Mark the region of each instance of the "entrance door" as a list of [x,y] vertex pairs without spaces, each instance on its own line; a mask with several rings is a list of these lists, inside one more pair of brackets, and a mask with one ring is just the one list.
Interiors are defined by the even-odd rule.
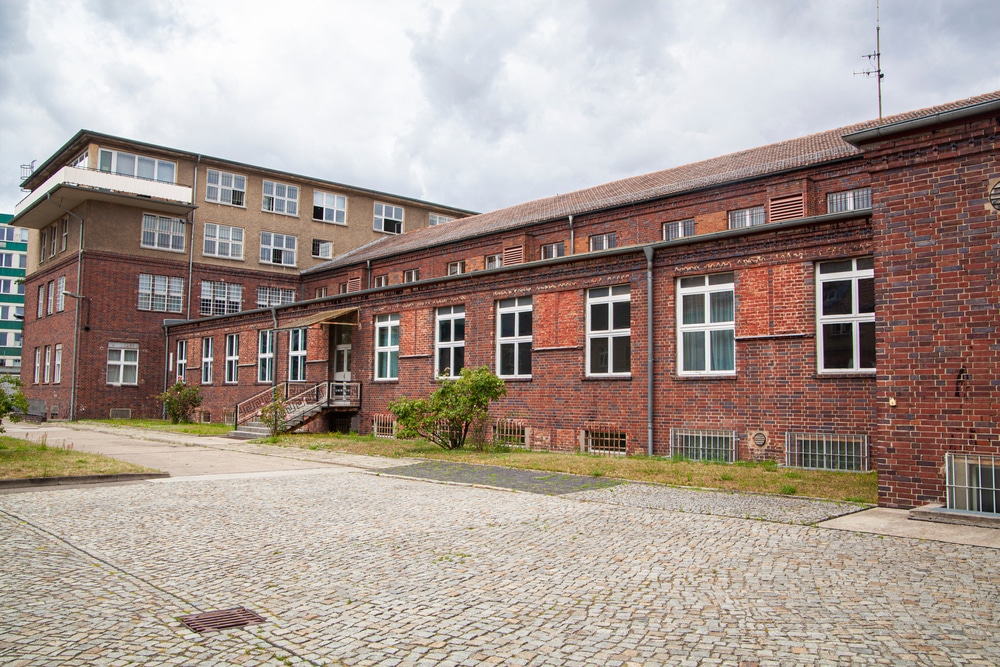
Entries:
[[[351,378],[351,350],[353,327],[344,325],[337,325],[335,329],[334,338],[335,345],[334,350],[334,369],[333,378],[334,382],[349,382]],[[334,390],[335,396],[349,396],[350,392],[348,387],[341,385],[335,385]]]

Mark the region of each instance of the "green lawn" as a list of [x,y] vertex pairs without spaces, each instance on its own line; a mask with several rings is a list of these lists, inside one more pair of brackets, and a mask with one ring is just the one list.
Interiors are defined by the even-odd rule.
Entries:
[[100,455],[75,451],[70,441],[58,446],[50,446],[44,443],[33,442],[0,435],[0,479],[21,479],[50,477],[102,475],[113,474],[159,472],[152,469]]
[[137,428],[195,435],[225,435],[234,429],[231,425],[220,423],[189,423],[173,424],[167,420],[141,419],[103,419],[101,420],[81,420],[81,423],[89,423],[103,425]]

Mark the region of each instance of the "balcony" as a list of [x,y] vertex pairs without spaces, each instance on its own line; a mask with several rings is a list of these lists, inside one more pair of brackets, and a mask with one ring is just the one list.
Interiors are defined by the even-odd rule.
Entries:
[[68,210],[87,200],[99,200],[123,203],[148,210],[177,215],[182,215],[194,208],[192,187],[184,186],[122,175],[67,166],[58,171],[15,206],[13,224],[34,229],[41,229]]

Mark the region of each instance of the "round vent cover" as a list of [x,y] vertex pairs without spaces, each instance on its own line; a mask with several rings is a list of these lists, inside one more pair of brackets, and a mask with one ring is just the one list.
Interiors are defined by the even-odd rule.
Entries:
[[751,440],[755,446],[760,447],[764,447],[767,443],[767,433],[760,431],[751,433]]
[[994,209],[1000,211],[1000,181],[998,181],[992,188],[989,193],[989,198],[990,202]]

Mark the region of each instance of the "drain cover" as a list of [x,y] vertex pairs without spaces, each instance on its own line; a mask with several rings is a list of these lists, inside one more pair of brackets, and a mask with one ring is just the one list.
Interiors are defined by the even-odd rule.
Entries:
[[232,609],[211,611],[180,617],[180,621],[196,632],[202,633],[230,628],[236,628],[266,622],[265,618],[243,607],[238,607]]

